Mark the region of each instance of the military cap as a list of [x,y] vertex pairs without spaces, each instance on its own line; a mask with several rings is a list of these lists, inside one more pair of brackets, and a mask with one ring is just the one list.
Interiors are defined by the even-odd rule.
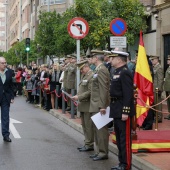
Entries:
[[77,66],[80,70],[81,69],[86,65],[84,64],[88,63],[88,60],[83,60],[78,62],[77,61]]
[[87,58],[92,58],[93,56],[94,55],[90,54],[85,57]]
[[169,60],[170,60],[170,55],[168,55],[166,59]]
[[66,57],[67,58],[71,58],[72,57],[69,53]]
[[151,54],[150,59],[150,60],[157,59],[159,59],[159,56],[152,56]]
[[118,51],[113,50],[111,51],[113,55],[114,54],[112,57],[125,57],[126,58],[130,55],[126,52]]
[[98,50],[91,50],[91,55],[94,56],[98,54],[104,54],[104,51]]
[[152,56],[147,54],[146,53],[147,58],[150,58]]
[[71,56],[71,58],[77,58],[76,54],[70,54]]
[[119,55],[116,54],[109,54],[108,57],[115,57]]
[[108,55],[112,54],[111,51],[103,50],[104,54],[104,56],[108,56]]

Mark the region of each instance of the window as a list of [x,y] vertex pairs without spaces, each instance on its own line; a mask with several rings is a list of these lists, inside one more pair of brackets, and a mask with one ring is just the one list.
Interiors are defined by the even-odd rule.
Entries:
[[1,46],[5,46],[5,41],[2,41],[1,39],[0,44]]
[[152,23],[151,16],[149,16],[146,18],[147,28],[147,32],[153,31],[152,30]]
[[0,18],[5,17],[5,12],[0,12]]
[[5,31],[0,31],[0,37],[5,36]]
[[41,5],[48,5],[48,1],[50,4],[51,5],[61,3],[65,3],[67,1],[65,0],[41,0]]
[[0,26],[5,26],[5,22],[4,21],[0,21]]

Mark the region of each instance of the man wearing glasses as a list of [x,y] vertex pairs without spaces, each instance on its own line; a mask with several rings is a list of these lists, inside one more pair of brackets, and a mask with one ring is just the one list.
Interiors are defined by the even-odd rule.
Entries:
[[11,140],[9,136],[10,135],[9,128],[9,113],[10,103],[13,103],[14,101],[13,85],[12,80],[12,70],[11,70],[6,67],[7,65],[6,61],[4,57],[0,57],[0,98],[1,116],[1,122],[2,132],[3,140],[6,142],[11,142]]

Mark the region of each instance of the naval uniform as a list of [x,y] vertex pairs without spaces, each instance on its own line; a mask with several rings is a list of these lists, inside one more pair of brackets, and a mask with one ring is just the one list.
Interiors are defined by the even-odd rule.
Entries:
[[[135,110],[133,92],[133,78],[132,74],[128,68],[127,65],[125,65],[115,69],[113,77],[111,81],[110,92],[111,97],[110,110],[110,117],[115,119],[114,120],[114,127],[116,138],[117,146],[119,151],[118,155],[119,161],[119,166],[121,166],[125,169],[130,169],[131,167],[132,152],[131,151],[131,119],[135,114]],[[125,114],[129,116],[127,120],[126,121],[122,121],[122,114]]]

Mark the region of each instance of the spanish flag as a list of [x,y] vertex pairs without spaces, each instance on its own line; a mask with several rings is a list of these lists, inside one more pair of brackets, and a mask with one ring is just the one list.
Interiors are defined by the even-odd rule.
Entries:
[[143,38],[142,35],[142,31],[140,31],[140,39],[138,53],[137,61],[136,66],[134,78],[134,84],[136,84],[137,88],[138,96],[136,108],[136,115],[137,123],[140,127],[146,117],[148,112],[148,108],[146,106],[145,108],[145,103],[150,106],[153,102],[154,101],[153,86],[152,78],[149,66],[148,60],[146,56],[146,52],[144,46]]

